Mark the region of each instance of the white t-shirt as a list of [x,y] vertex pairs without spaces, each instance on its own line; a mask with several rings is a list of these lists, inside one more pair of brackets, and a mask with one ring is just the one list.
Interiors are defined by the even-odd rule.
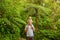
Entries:
[[[32,28],[34,29],[34,26],[32,25],[30,26],[30,25],[26,25],[25,30],[28,28],[28,30],[27,30],[27,37],[33,37],[34,36]],[[31,28],[31,27],[33,27]]]

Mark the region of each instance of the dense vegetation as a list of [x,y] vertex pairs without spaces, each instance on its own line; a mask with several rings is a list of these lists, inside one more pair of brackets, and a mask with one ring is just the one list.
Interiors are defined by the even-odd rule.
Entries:
[[57,0],[0,0],[0,40],[17,40],[20,38],[18,37],[26,38],[26,33],[24,31],[25,26],[27,23],[27,19],[30,15],[32,17],[34,26],[35,26],[35,30],[36,29],[34,33],[35,34],[34,39],[35,40],[60,40],[60,3],[57,2]]

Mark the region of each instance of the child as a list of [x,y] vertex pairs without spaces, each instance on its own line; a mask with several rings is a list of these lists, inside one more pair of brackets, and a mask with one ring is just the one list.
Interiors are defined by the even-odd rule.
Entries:
[[34,27],[32,23],[33,22],[31,17],[29,17],[27,21],[28,21],[28,23],[25,28],[25,31],[27,35],[27,40],[34,40],[33,36],[34,38],[34,32],[33,34],[34,28]]

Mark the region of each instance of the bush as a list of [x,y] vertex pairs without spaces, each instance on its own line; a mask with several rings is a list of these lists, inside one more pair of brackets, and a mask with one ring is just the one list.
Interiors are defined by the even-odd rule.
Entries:
[[[38,40],[60,40],[59,36],[60,36],[59,32],[60,33],[60,31],[57,30],[53,31],[53,30],[39,30],[37,34],[35,33],[35,40],[39,39]],[[37,35],[38,34],[38,35]]]

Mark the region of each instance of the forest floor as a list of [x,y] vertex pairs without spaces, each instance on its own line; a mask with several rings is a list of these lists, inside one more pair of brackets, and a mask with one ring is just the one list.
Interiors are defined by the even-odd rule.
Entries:
[[21,40],[25,40],[27,39],[21,38],[18,39]]

